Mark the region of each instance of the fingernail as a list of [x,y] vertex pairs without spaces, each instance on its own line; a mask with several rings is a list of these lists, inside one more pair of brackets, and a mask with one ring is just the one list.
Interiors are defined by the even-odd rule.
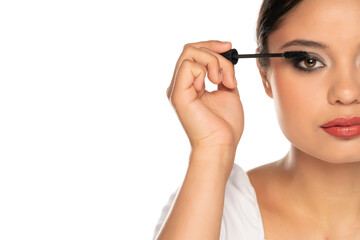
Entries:
[[228,41],[220,41],[223,43],[231,43]]

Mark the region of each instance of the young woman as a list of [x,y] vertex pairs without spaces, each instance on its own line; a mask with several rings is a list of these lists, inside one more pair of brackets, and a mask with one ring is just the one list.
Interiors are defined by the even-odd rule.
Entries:
[[[240,166],[233,163],[236,149],[243,132],[244,116],[235,78],[233,64],[219,54],[232,48],[231,43],[216,41],[209,41],[186,44],[176,66],[173,78],[166,94],[175,109],[191,143],[192,148],[188,169],[182,185],[170,198],[162,213],[154,234],[156,239],[196,239],[277,240],[360,239],[360,112],[360,0],[264,0],[259,13],[257,28],[258,53],[293,51],[307,51],[310,56],[304,59],[266,58],[257,59],[257,64],[266,94],[273,99],[280,127],[291,144],[288,154],[277,161],[244,172]],[[210,81],[218,85],[218,90],[213,92],[205,91],[204,80],[207,72]]]

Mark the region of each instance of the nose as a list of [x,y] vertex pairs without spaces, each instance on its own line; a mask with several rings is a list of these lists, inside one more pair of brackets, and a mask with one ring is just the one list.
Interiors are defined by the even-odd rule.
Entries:
[[337,104],[341,104],[346,105],[354,103],[360,103],[360,69],[356,68],[350,68],[349,63],[345,63],[340,65],[335,69],[332,75],[333,79],[332,80],[332,84],[329,90],[328,95],[328,99],[330,103],[334,105]]

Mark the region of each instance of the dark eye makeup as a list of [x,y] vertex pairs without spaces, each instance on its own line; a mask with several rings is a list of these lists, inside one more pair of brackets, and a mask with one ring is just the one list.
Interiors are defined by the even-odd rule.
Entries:
[[[309,73],[311,73],[320,69],[326,67],[326,63],[325,65],[322,60],[315,56],[310,54],[307,54],[309,55],[301,58],[297,58],[287,59],[292,62],[293,67],[302,72]],[[315,66],[317,62],[319,62],[323,64],[323,66],[314,68],[312,67],[305,67],[299,66],[299,62],[300,63],[304,61],[308,61],[308,63],[311,62],[310,65],[315,64]]]

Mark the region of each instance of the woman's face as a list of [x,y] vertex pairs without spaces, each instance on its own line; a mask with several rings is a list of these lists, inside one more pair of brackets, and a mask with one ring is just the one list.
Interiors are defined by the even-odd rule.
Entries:
[[[335,118],[341,117],[360,116],[360,0],[305,0],[293,9],[280,27],[269,36],[268,40],[269,52],[300,51],[306,51],[320,60],[313,62],[304,60],[296,64],[284,58],[270,58],[270,66],[267,78],[271,86],[271,90],[267,90],[268,95],[273,98],[280,126],[284,134],[295,147],[307,154],[327,162],[339,163],[360,161],[360,136],[348,138],[341,138],[333,136],[324,131],[320,126]],[[282,48],[283,45],[296,39],[318,42],[328,47],[323,47],[296,45],[289,46]],[[304,70],[315,70],[310,73]]]

